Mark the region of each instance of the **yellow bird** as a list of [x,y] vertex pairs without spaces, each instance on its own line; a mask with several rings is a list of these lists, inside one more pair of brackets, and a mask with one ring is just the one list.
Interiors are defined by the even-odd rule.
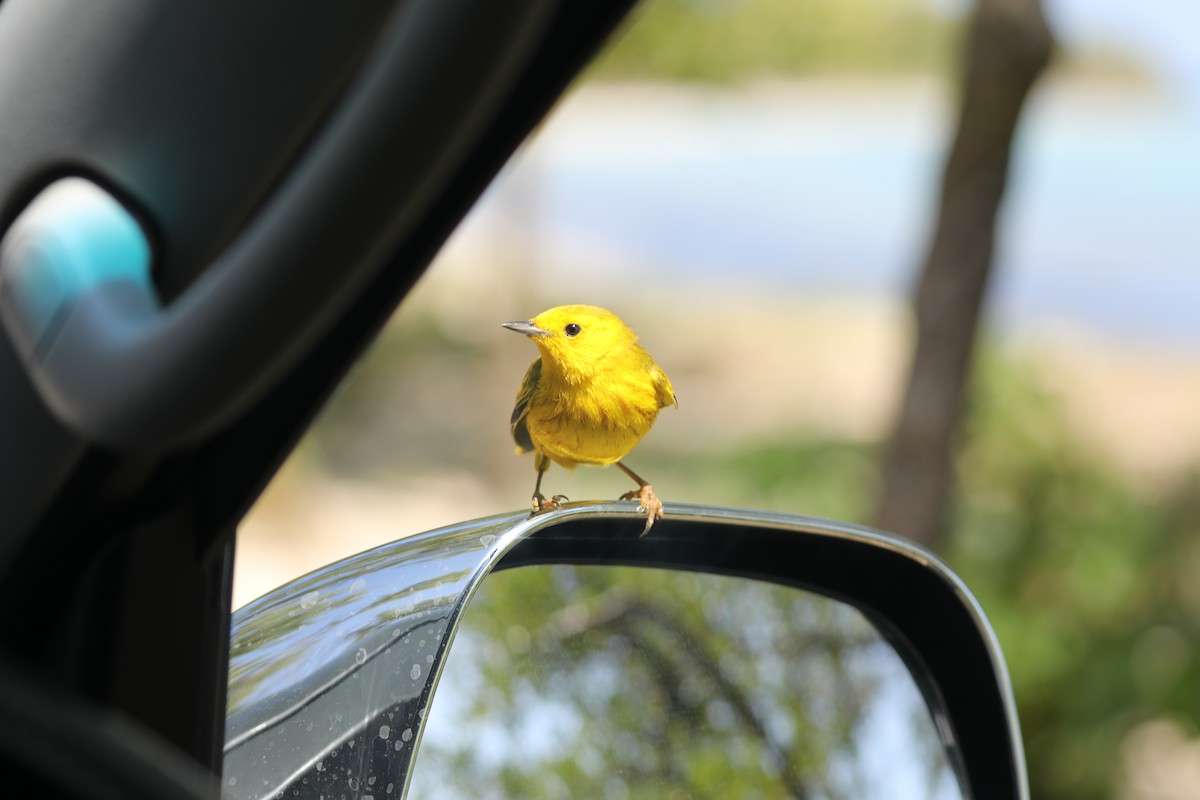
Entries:
[[537,346],[541,355],[528,369],[521,384],[511,418],[511,431],[520,453],[534,451],[537,476],[532,502],[534,512],[556,507],[563,497],[545,498],[540,491],[542,478],[552,461],[570,470],[580,464],[608,466],[614,464],[639,485],[637,490],[626,493],[621,499],[640,499],[639,510],[647,514],[643,536],[663,514],[663,508],[651,485],[621,462],[650,430],[661,408],[678,403],[667,375],[638,343],[637,335],[612,312],[589,305],[566,305],[550,309],[527,321],[501,323],[503,327],[528,336]]

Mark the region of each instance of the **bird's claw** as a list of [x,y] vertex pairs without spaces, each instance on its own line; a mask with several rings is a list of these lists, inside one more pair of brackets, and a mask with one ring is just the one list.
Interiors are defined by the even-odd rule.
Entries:
[[548,499],[539,493],[532,495],[531,506],[534,514],[559,508],[564,503],[570,499],[563,495],[555,495]]
[[664,515],[663,504],[654,492],[650,484],[644,484],[639,489],[630,491],[622,495],[620,499],[625,500],[639,499],[638,511],[646,514],[646,524],[640,536],[645,536],[649,531],[657,519],[662,519]]

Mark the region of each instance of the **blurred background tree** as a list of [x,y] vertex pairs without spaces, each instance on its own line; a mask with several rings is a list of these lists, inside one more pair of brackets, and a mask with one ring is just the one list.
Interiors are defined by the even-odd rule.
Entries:
[[[672,377],[682,408],[665,413],[631,461],[668,500],[747,506],[864,522],[876,519],[890,434],[922,325],[907,308],[912,266],[938,251],[922,237],[938,228],[939,173],[949,185],[959,63],[954,55],[973,29],[965,0],[647,0],[580,88],[568,97],[448,247],[246,522],[239,540],[237,585],[241,602],[320,564],[400,535],[524,505],[533,466],[513,455],[506,424],[518,381],[535,352],[495,326],[560,302],[593,302],[613,308],[632,324]],[[1017,696],[1035,797],[1163,800],[1200,794],[1186,779],[1200,724],[1200,340],[1196,317],[1200,116],[1171,68],[1196,48],[1178,45],[1197,11],[1191,0],[1109,3],[1043,0],[1062,45],[1015,131],[1004,204],[973,263],[996,262],[987,306],[973,318],[982,280],[960,309],[973,319],[943,340],[959,347],[952,385],[965,392],[957,451],[942,450],[955,490],[946,498],[938,550],[978,594],[1004,647]],[[618,474],[581,470],[548,474],[548,486],[575,499],[615,497],[625,489]],[[1002,123],[983,131],[1006,143],[1019,100]],[[1108,27],[1110,39],[1082,37],[1080,20]]]
[[1039,0],[976,0],[962,46],[961,95],[956,133],[945,162],[936,220],[914,300],[917,335],[907,386],[883,465],[880,495],[874,515],[875,526],[905,535],[931,548],[941,549],[953,480],[954,438],[959,428],[971,357],[992,269],[999,209],[1004,198],[1015,134],[1029,92],[1051,59],[1052,38]]

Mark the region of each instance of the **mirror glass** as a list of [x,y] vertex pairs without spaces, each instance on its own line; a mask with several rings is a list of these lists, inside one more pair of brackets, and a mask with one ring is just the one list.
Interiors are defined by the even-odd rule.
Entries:
[[962,794],[930,711],[904,662],[862,613],[846,604],[788,587],[740,578],[641,568],[554,565],[513,569],[488,576],[466,612],[433,701],[413,772],[410,797],[538,798],[959,798]]

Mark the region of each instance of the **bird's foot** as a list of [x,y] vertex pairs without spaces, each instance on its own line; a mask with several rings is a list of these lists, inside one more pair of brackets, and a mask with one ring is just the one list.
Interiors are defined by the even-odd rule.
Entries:
[[639,489],[625,493],[620,499],[625,500],[637,499],[640,501],[638,510],[646,514],[646,524],[640,536],[645,536],[649,531],[657,519],[664,517],[663,504],[654,492],[650,484],[643,484]]
[[563,495],[555,495],[550,498],[545,497],[539,493],[535,493],[532,497],[531,504],[533,513],[535,514],[559,508],[564,503],[570,499]]

